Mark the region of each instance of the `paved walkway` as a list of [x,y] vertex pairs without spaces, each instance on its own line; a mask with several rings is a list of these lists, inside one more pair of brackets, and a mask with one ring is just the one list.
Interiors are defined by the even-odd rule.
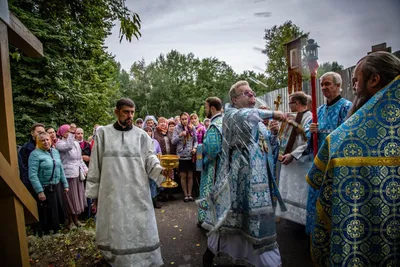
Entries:
[[[197,205],[193,202],[184,203],[180,197],[177,200],[165,203],[161,202],[162,208],[156,210],[156,214],[161,243],[161,249],[165,266],[192,267],[202,267],[202,256],[206,249],[207,241],[206,232],[196,226],[197,220]],[[293,223],[286,224],[282,219],[281,222],[277,223],[278,241],[283,263],[283,267],[296,266],[300,266],[304,267],[312,265],[308,248],[309,239],[304,233],[304,227]],[[214,262],[216,266],[233,266],[227,259],[218,258]]]

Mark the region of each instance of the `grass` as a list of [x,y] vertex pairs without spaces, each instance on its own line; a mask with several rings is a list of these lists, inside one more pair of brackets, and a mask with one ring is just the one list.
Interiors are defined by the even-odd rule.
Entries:
[[103,258],[100,252],[95,245],[95,231],[93,218],[86,222],[86,226],[72,230],[64,229],[54,234],[48,235],[41,237],[33,235],[29,229],[27,229],[28,235],[28,242],[31,266],[39,267],[62,266],[74,267],[75,266],[109,266]]

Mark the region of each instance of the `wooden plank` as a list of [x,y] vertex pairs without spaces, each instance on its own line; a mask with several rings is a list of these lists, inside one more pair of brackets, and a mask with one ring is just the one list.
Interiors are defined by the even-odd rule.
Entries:
[[0,140],[0,176],[18,199],[25,205],[29,215],[27,219],[29,221],[34,221],[38,219],[37,208],[36,202],[25,187],[20,180],[18,173],[18,164],[16,142],[15,132],[12,94],[10,68],[7,32],[7,25],[0,21],[0,92],[0,118],[2,122],[2,127],[0,127],[0,136],[3,136]]
[[0,209],[2,212],[3,216],[0,216],[0,239],[4,242],[0,242],[0,257],[2,266],[30,266],[29,259],[28,245],[27,240],[25,227],[24,210],[23,206],[16,198],[11,196],[11,197],[0,198]]
[[7,162],[0,153],[0,188],[1,192],[0,197],[7,196],[14,196],[18,198],[24,205],[26,209],[26,219],[27,223],[32,223],[37,222],[39,218],[38,216],[37,205],[36,201],[29,192],[21,181],[18,175],[18,171],[15,171],[12,167],[7,164]]
[[10,21],[8,29],[9,42],[20,50],[27,55],[31,57],[39,57],[43,56],[43,46],[37,37],[34,36],[12,12],[10,12]]
[[7,25],[0,21],[0,37],[1,35],[0,44],[0,121],[4,124],[0,128],[0,136],[2,136],[0,143],[0,151],[4,156],[10,164],[12,164],[11,159],[9,148],[10,146],[8,137],[7,120],[7,115],[13,115],[12,109],[10,114],[9,112],[10,108],[9,98],[12,106],[12,95],[10,100],[10,93],[12,94],[11,87],[11,80],[9,58],[9,47],[7,35]]

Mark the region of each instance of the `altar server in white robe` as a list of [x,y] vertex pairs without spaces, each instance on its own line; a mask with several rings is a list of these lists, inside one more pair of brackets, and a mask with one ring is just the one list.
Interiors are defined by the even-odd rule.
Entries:
[[152,200],[150,194],[148,177],[154,179],[159,186],[164,179],[164,176],[169,174],[162,168],[154,150],[152,139],[141,129],[132,126],[135,109],[135,104],[131,99],[123,98],[118,101],[114,112],[118,119],[115,123],[101,128],[97,134],[92,152],[87,182],[86,194],[88,198],[96,199],[95,204],[97,208],[96,235],[96,244],[108,262],[112,266],[124,267],[137,266],[159,266],[163,265],[160,249],[160,243]]
[[296,112],[295,126],[296,124],[300,127],[294,127],[290,135],[280,164],[279,189],[287,210],[286,212],[282,212],[279,206],[277,208],[276,215],[297,223],[304,225],[306,224],[306,209],[308,193],[308,185],[305,178],[313,162],[313,155],[304,153],[307,147],[307,140],[306,136],[309,132],[309,126],[312,120],[312,114],[308,109],[308,100],[307,95],[302,92],[294,92],[289,98],[289,106],[292,112]]

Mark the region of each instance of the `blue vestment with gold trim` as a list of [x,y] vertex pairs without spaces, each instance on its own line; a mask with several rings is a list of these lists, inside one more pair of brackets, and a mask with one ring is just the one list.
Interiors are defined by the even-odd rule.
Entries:
[[202,144],[198,145],[202,147],[202,161],[201,161],[203,168],[201,175],[200,186],[200,197],[198,201],[199,206],[198,215],[198,221],[201,223],[205,221],[206,217],[206,212],[208,209],[206,198],[212,190],[217,171],[218,171],[220,163],[220,154],[222,147],[222,114],[220,114],[211,120],[210,126],[207,131],[204,139]]
[[315,228],[312,234],[312,255],[316,266],[398,266],[400,259],[400,75],[395,80],[377,93],[362,107],[328,137],[319,152],[307,177],[308,182],[314,189],[321,189],[317,202],[317,213],[315,223]]
[[237,109],[227,105],[224,113],[222,129],[223,137],[220,168],[212,191],[207,198],[208,211],[206,219],[202,226],[211,230],[210,234],[216,232],[220,235],[238,234],[250,241],[253,245],[254,252],[260,254],[267,251],[277,248],[276,236],[275,215],[276,198],[285,209],[276,184],[275,167],[278,155],[279,145],[277,136],[271,134],[260,121],[266,118],[272,118],[273,112],[268,110],[263,110],[252,108],[245,108]]
[[[320,148],[323,144],[327,136],[332,132],[345,121],[348,112],[352,105],[352,104],[348,99],[340,98],[337,102],[331,105],[325,104],[319,107],[317,111],[318,123],[318,147]],[[316,201],[319,194],[319,191],[311,187],[308,188],[307,208],[306,223],[306,233],[309,234],[313,231],[316,211]],[[309,132],[309,145],[312,146],[312,136]]]

